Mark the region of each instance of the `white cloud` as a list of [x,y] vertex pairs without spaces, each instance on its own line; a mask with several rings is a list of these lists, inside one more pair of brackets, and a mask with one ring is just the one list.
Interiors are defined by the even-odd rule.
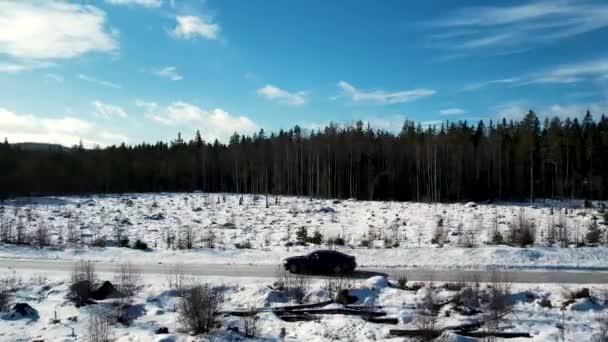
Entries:
[[[455,49],[478,49],[482,48],[506,50],[518,46],[524,46],[533,47],[543,43],[549,43],[608,27],[608,5],[605,1],[597,0],[533,0],[525,3],[503,6],[497,6],[462,8],[437,21],[432,22],[430,26],[434,29],[441,31],[430,36],[433,40],[443,46]],[[458,34],[449,34],[445,32],[454,32]]]
[[71,58],[91,51],[104,52],[111,52],[118,49],[118,43],[115,36],[106,26],[106,17],[103,11],[93,6],[68,3],[63,1],[50,1],[0,1],[0,54],[4,54],[16,59],[50,59]]
[[161,0],[105,0],[106,3],[113,5],[137,6],[140,6],[150,8],[157,8],[162,6],[163,1]]
[[13,63],[0,63],[0,73],[17,73],[23,71],[27,69],[25,65],[21,64]]
[[[21,114],[12,112],[4,108],[0,107],[0,137],[8,139],[11,143],[22,142],[36,142],[60,144],[66,146],[72,146],[77,144],[82,140],[86,147],[91,147],[97,145],[104,146],[128,141],[128,137],[114,133],[103,131],[99,133],[97,127],[91,123],[71,116],[67,116],[59,118],[43,117],[30,114]],[[113,138],[110,134],[114,134]]]
[[608,113],[608,103],[569,104],[556,104],[535,106],[524,102],[510,102],[494,107],[494,110],[497,118],[511,120],[509,119],[517,120],[521,119],[530,110],[534,110],[540,119],[558,117],[562,119],[569,118],[582,118],[588,110],[594,115],[596,119],[603,114]]
[[228,141],[230,136],[235,132],[242,134],[251,134],[257,131],[258,127],[251,119],[245,116],[235,116],[219,108],[211,110],[206,110],[192,104],[180,101],[174,102],[166,107],[162,107],[155,103],[137,100],[136,105],[144,109],[146,116],[152,120],[163,125],[172,126],[180,126],[191,130],[199,129],[203,138],[207,141],[212,141],[217,139],[224,142]]
[[156,112],[159,106],[157,103],[153,102],[145,101],[140,99],[136,99],[135,103],[137,107],[142,108],[147,113],[151,113]]
[[103,86],[118,89],[122,88],[121,87],[120,85],[110,82],[102,80],[100,80],[90,76],[82,74],[78,74],[78,78],[85,81],[97,84]]
[[435,94],[436,90],[420,88],[411,90],[388,92],[381,90],[364,91],[356,88],[345,81],[340,81],[337,86],[342,89],[342,91],[354,101],[359,102],[370,102],[382,104],[388,104],[403,103],[412,101]]
[[177,81],[183,79],[182,75],[179,74],[176,67],[172,66],[167,66],[154,71],[154,74],[161,77],[169,79],[173,81]]
[[301,105],[307,102],[306,92],[301,91],[295,92],[289,92],[272,85],[268,84],[263,87],[258,89],[257,92],[258,95],[265,98],[269,100],[275,101],[279,103],[291,105]]
[[467,112],[463,109],[459,108],[447,108],[439,111],[441,115],[461,115],[466,113]]
[[91,103],[95,108],[95,113],[96,115],[105,119],[118,118],[126,118],[127,114],[124,109],[118,106],[113,105],[102,102],[98,100],[96,100]]
[[173,37],[181,39],[190,39],[198,37],[202,37],[208,39],[217,39],[220,29],[219,25],[207,19],[195,16],[176,16],[176,26],[170,33]]
[[37,69],[50,67],[54,65],[53,63],[45,61],[29,60],[28,61],[22,60],[17,61],[0,62],[0,73],[17,73]]

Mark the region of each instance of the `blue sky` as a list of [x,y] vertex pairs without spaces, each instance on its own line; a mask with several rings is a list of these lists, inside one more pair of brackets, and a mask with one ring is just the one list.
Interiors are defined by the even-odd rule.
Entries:
[[597,116],[608,111],[608,3],[602,0],[554,0],[500,1],[498,6],[486,1],[353,1],[191,0],[0,1],[0,138],[8,137],[9,141],[42,141],[71,145],[82,139],[87,146],[173,139],[180,132],[189,139],[198,128],[206,141],[225,140],[235,131],[249,134],[262,128],[274,131],[293,127],[318,128],[331,121],[348,124],[360,119],[377,128],[397,131],[406,118],[430,124],[442,121],[517,118],[532,107],[542,116],[579,116],[588,108]]

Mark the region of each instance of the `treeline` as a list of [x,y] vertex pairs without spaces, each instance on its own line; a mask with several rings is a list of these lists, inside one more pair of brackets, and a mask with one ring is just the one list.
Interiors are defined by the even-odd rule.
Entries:
[[519,121],[480,122],[472,125],[464,121],[425,127],[407,120],[398,134],[373,130],[360,122],[351,127],[340,127],[333,125],[306,135],[298,126],[290,130],[268,135],[262,130],[252,136],[233,135],[228,144],[205,142],[199,133],[189,142],[179,136],[169,143],[112,146],[107,148],[85,149],[77,146],[69,149],[29,149],[7,143],[0,144],[0,194],[4,197],[20,195],[185,191],[261,193],[320,197],[412,201],[453,201],[498,199],[523,200],[533,198],[569,198],[608,199],[608,118],[604,115],[596,122],[588,112],[583,120],[554,118],[541,123],[532,110]]

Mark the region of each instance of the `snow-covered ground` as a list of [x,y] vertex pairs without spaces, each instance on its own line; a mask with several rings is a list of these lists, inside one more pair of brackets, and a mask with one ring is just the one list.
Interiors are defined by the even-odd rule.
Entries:
[[[257,339],[271,341],[369,341],[386,340],[403,341],[401,337],[391,337],[389,329],[417,329],[418,306],[423,302],[430,284],[416,291],[397,289],[380,276],[365,280],[349,280],[350,294],[357,297],[357,305],[380,305],[388,317],[395,317],[399,321],[396,325],[369,323],[356,316],[322,315],[320,320],[308,322],[284,322],[270,311],[259,313]],[[567,289],[581,289],[573,286],[511,284],[506,298],[511,308],[500,325],[500,330],[510,332],[528,332],[533,336],[520,341],[561,341],[562,331],[566,341],[599,341],[600,324],[597,319],[608,315],[606,300],[608,285],[589,286],[591,297],[567,303],[563,295]],[[68,293],[68,275],[56,273],[37,274],[20,272],[17,276],[24,281],[13,294],[13,302],[27,303],[37,311],[37,315],[9,319],[5,316],[0,317],[0,341],[86,341],[89,315],[107,310],[107,301],[79,308],[65,298]],[[111,334],[115,341],[233,341],[241,339],[244,319],[232,316],[218,316],[219,326],[210,335],[194,337],[182,331],[175,308],[180,299],[162,276],[145,275],[143,285],[132,303],[131,324],[127,326],[117,323],[111,325]],[[196,280],[209,283],[224,294],[219,310],[233,310],[281,306],[295,303],[287,300],[277,291],[271,288],[276,280],[272,279],[205,277]],[[459,313],[455,303],[449,303],[440,309],[435,327],[438,328],[482,320],[487,311],[469,317]],[[305,301],[311,303],[329,299],[326,280],[312,280]],[[455,297],[458,291],[444,289],[441,284],[434,283],[436,302],[446,302]],[[445,341],[474,341],[451,333],[444,333]],[[169,334],[154,334],[161,327],[167,327]],[[102,280],[112,279],[112,274],[103,273],[98,276]],[[480,284],[480,290],[487,289],[488,284]],[[344,307],[338,304],[330,304],[331,308]],[[238,332],[228,330],[237,326]],[[280,338],[282,328],[286,337]]]
[[[269,198],[269,209],[263,196],[246,195],[239,206],[239,196],[233,194],[169,193],[165,194],[133,194],[108,196],[33,198],[8,201],[0,205],[0,220],[14,227],[23,226],[26,236],[34,236],[38,225],[42,224],[50,230],[51,246],[42,249],[31,246],[0,245],[0,258],[86,259],[112,261],[183,263],[193,262],[212,264],[232,263],[278,264],[283,257],[323,248],[335,248],[356,256],[359,265],[440,268],[479,268],[492,267],[534,269],[607,269],[608,250],[607,246],[577,247],[575,241],[583,242],[589,225],[596,218],[605,240],[606,223],[597,209],[582,209],[580,203],[567,203],[568,210],[563,209],[565,203],[547,202],[533,205],[501,204],[440,204],[322,200],[292,197]],[[536,230],[536,243],[526,249],[504,245],[488,245],[496,229],[507,240],[510,225],[522,215],[534,223]],[[565,224],[570,244],[567,248],[546,242],[550,227],[559,223]],[[306,227],[308,237],[319,231],[325,240],[321,245],[285,246],[297,240],[297,230]],[[131,245],[138,239],[146,242],[152,252],[116,247],[116,231],[127,237]],[[441,245],[432,240],[441,221],[446,242]],[[328,245],[327,241],[340,237],[345,241],[343,246]],[[106,247],[90,247],[94,240],[104,241]],[[192,249],[185,249],[188,233],[192,238]]]

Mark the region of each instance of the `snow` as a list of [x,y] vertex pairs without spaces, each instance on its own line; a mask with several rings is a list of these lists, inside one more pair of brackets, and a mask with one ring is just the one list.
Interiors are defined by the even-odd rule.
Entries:
[[[565,221],[571,241],[583,241],[588,226],[596,216],[603,230],[607,228],[596,209],[583,209],[579,202],[498,203],[494,204],[466,203],[439,204],[326,200],[292,197],[271,198],[268,209],[262,196],[245,195],[243,205],[238,204],[240,196],[234,194],[166,193],[98,196],[24,198],[0,203],[0,219],[13,225],[21,223],[31,235],[41,223],[50,229],[51,247],[0,244],[0,258],[62,260],[91,260],[142,265],[149,263],[180,264],[245,264],[278,265],[283,258],[330,247],[356,257],[360,267],[412,267],[438,269],[608,270],[608,246],[583,247],[550,245],[545,239],[551,222]],[[313,341],[350,341],[403,340],[389,337],[390,328],[416,328],[416,306],[424,299],[425,289],[406,291],[394,287],[396,281],[377,276],[361,280],[349,279],[349,295],[357,297],[356,305],[381,305],[388,317],[398,317],[399,323],[395,326],[367,322],[356,316],[324,315],[319,321],[286,323],[269,311],[260,313],[258,340]],[[592,296],[569,303],[564,298],[565,289],[581,288],[575,285],[512,284],[508,300],[514,307],[503,323],[505,331],[526,331],[532,334],[530,341],[561,341],[562,327],[567,341],[591,341],[599,336],[598,317],[607,314],[608,284],[588,285]],[[0,341],[81,341],[86,333],[88,314],[109,309],[107,301],[77,309],[67,298],[70,277],[65,272],[20,270],[17,274],[2,270],[0,277],[20,277],[23,281],[13,293],[13,303],[27,303],[37,311],[38,319],[14,319],[0,318]],[[180,299],[163,275],[145,274],[142,288],[134,300],[131,326],[113,324],[114,341],[231,341],[243,338],[232,327],[242,330],[242,319],[234,316],[219,316],[220,327],[208,336],[193,337],[181,331],[175,308]],[[191,276],[192,281],[209,283],[224,295],[220,310],[263,308],[294,304],[283,292],[272,287],[276,279],[248,277]],[[527,248],[488,244],[496,228],[506,238],[510,223],[523,214],[537,227],[536,244]],[[285,245],[296,240],[296,231],[305,226],[310,237],[318,230],[326,240],[339,237],[345,240],[345,246]],[[461,315],[447,305],[440,312],[438,326],[443,327],[469,322],[474,318]],[[317,302],[329,299],[326,279],[312,279],[306,302]],[[148,244],[149,251],[120,247],[115,235],[117,228],[133,243],[138,239]],[[448,240],[441,246],[431,242],[440,221]],[[435,282],[437,298],[447,301],[455,294]],[[474,248],[464,248],[461,240],[465,234],[474,237]],[[74,229],[76,240],[64,246],[70,225]],[[188,231],[194,236],[192,249],[183,249]],[[447,332],[446,341],[471,341]],[[91,247],[93,240],[104,240],[107,247]],[[100,280],[112,280],[112,273],[100,273]],[[154,334],[159,327],[168,327],[169,334]],[[550,301],[553,306],[540,305],[541,301]],[[334,303],[327,308],[342,308]],[[51,322],[56,315],[60,323]],[[236,248],[248,244],[252,248]],[[284,328],[285,338],[279,337]],[[70,337],[73,328],[76,337]]]
[[[416,329],[416,305],[421,302],[425,294],[425,287],[417,291],[406,291],[395,288],[379,276],[357,281],[353,279],[351,292],[361,296],[358,304],[381,305],[388,317],[397,317],[400,322],[396,325],[367,323],[357,316],[323,315],[321,320],[308,322],[291,323],[282,321],[271,312],[261,312],[257,340],[276,340],[284,327],[286,334],[285,341],[363,341],[390,340],[389,329]],[[531,333],[532,338],[524,341],[559,340],[560,333],[559,324],[566,324],[566,340],[591,341],[598,328],[596,321],[598,315],[607,314],[608,285],[589,285],[592,298],[579,299],[562,310],[564,288],[575,289],[575,285],[560,285],[536,284],[532,285],[512,284],[510,288],[509,302],[513,303],[513,309],[501,325],[505,331],[522,331]],[[89,313],[101,312],[107,308],[104,301],[78,309],[65,298],[68,292],[68,276],[59,272],[40,273],[20,272],[22,284],[14,294],[14,302],[27,303],[37,310],[40,318],[33,320],[22,319],[18,320],[0,319],[0,341],[29,341],[33,339],[43,339],[47,341],[81,341],[86,334]],[[127,326],[117,323],[112,325],[112,334],[116,341],[231,341],[241,339],[239,333],[228,331],[232,326],[242,331],[242,319],[234,316],[218,316],[220,326],[208,336],[194,337],[181,331],[175,307],[179,300],[175,291],[170,289],[162,276],[145,275],[142,288],[134,300],[131,325]],[[285,305],[274,301],[268,296],[273,279],[215,277],[195,278],[199,282],[207,282],[224,295],[220,310],[246,309],[252,306],[261,308]],[[459,315],[449,304],[440,311],[437,327],[451,326],[474,321],[478,318]],[[307,301],[314,302],[329,299],[324,280],[312,280]],[[447,300],[457,292],[445,290],[440,283],[434,283],[436,294],[440,301]],[[554,305],[550,308],[538,306],[539,298],[548,298]],[[447,341],[463,341],[467,340],[450,333],[445,333]],[[155,335],[159,327],[168,327],[169,334]],[[101,273],[98,277],[102,280],[112,279],[111,273]],[[340,304],[330,304],[325,308],[341,308]],[[76,338],[70,337],[73,328]],[[56,316],[59,322],[51,322]],[[397,342],[403,339],[391,338]]]
[[[357,257],[358,266],[365,267],[484,268],[557,269],[607,269],[608,246],[585,247],[549,245],[546,241],[549,224],[562,220],[567,224],[570,241],[582,241],[593,216],[604,227],[600,214],[594,209],[583,209],[577,203],[541,202],[530,205],[509,203],[493,204],[440,204],[323,200],[293,197],[279,197],[279,205],[271,198],[269,208],[265,208],[265,202],[261,196],[245,195],[243,205],[238,205],[239,196],[233,194],[168,193],[164,194],[134,194],[84,197],[53,197],[15,200],[2,203],[4,216],[15,224],[22,222],[32,229],[42,222],[50,228],[52,244],[67,240],[67,226],[74,226],[80,241],[61,248],[51,247],[40,249],[34,247],[7,245],[0,245],[0,258],[59,259],[87,259],[103,261],[114,261],[227,264],[278,264],[282,258],[328,247],[315,245],[286,247],[286,243],[296,241],[296,230],[305,226],[310,237],[316,230],[322,234],[325,241],[339,237],[344,238],[345,246],[329,246]],[[510,223],[522,214],[537,226],[536,245],[526,248],[488,244],[496,228],[506,240]],[[117,247],[114,235],[115,228],[120,229],[132,244],[138,239],[147,243],[152,252]],[[447,241],[441,246],[431,243],[438,223],[442,223]],[[193,232],[193,249],[179,249],[188,230]],[[464,248],[461,240],[464,235],[473,237],[475,248]],[[106,248],[91,247],[86,244],[97,239],[106,240]],[[238,249],[247,243],[251,244],[251,249]],[[362,241],[369,241],[369,247],[362,246]],[[167,244],[168,237],[174,238],[171,245]],[[568,205],[567,212],[559,207]]]

